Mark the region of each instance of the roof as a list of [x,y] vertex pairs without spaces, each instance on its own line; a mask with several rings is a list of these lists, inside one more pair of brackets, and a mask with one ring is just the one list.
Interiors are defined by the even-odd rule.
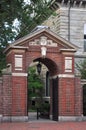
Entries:
[[[64,43],[64,45],[70,46],[72,49],[77,50],[78,48],[78,47],[66,40],[55,33],[48,28],[45,27],[34,31],[27,35],[21,38],[20,38],[11,44],[6,48],[4,52],[6,52],[9,48],[13,48],[18,46],[18,48],[22,48],[22,46],[19,47],[20,43],[25,41],[36,36],[37,35],[39,35],[41,33],[46,33],[52,36],[57,39],[63,43]],[[24,48],[26,48],[25,46]]]

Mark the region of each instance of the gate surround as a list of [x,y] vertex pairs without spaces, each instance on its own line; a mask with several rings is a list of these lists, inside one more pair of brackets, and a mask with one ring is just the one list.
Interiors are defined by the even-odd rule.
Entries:
[[[71,43],[70,43],[61,37],[60,37],[53,32],[49,29],[47,28],[43,28],[43,29],[35,31],[28,35],[15,41],[15,42],[11,44],[6,48],[4,52],[6,55],[7,67],[3,73],[2,78],[4,83],[0,82],[0,113],[2,120],[9,120],[11,119],[12,121],[19,120],[26,120],[28,119],[27,112],[27,71],[29,66],[33,61],[37,61],[41,62],[45,65],[46,65],[49,70],[50,74],[50,79],[51,79],[50,83],[51,93],[50,99],[51,103],[50,112],[50,117],[60,120],[66,120],[66,119],[70,120],[74,120],[81,119],[82,111],[82,105],[81,98],[82,96],[80,84],[80,77],[76,77],[74,73],[74,54],[77,50],[77,47]],[[58,88],[57,91],[57,98],[52,96],[53,87]],[[53,102],[54,100],[56,104],[57,102],[57,105],[54,104],[54,106],[59,108],[55,108],[56,112],[58,111],[57,117],[54,117],[55,113],[53,113],[54,107],[52,106]],[[57,80],[52,80],[55,79]]]

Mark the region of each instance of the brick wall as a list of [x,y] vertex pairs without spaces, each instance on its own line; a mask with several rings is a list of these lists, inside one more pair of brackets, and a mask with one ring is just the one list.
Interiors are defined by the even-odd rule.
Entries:
[[6,116],[10,116],[12,111],[12,84],[10,83],[12,83],[11,79],[11,75],[9,74],[3,74],[3,115]]
[[75,114],[77,115],[81,115],[82,114],[83,116],[83,88],[81,84],[81,80],[79,76],[78,78],[76,75],[75,82]]
[[13,76],[12,79],[12,115],[15,116],[23,116],[27,115],[27,77],[15,76]]
[[60,78],[59,81],[59,115],[66,116],[66,115],[69,116],[73,115],[71,116],[75,115],[74,110],[74,103],[75,105],[74,97],[74,93],[75,95],[74,90],[74,86],[75,88],[74,83],[74,78]]
[[3,103],[2,100],[3,93],[2,88],[3,90],[2,85],[2,77],[0,77],[0,114],[2,114]]

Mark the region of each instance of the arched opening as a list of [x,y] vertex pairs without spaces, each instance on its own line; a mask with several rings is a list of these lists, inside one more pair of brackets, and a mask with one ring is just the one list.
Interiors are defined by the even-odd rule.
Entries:
[[[55,63],[56,62],[54,62],[50,59],[46,58],[42,59],[43,58],[38,58],[34,60],[30,65],[28,71],[28,98],[27,102],[28,106],[28,114],[29,120],[32,119],[30,120],[34,119],[32,120],[41,119],[50,119],[51,115],[53,120],[58,120],[58,107],[57,109],[58,105],[58,81],[57,77],[58,76],[54,77],[57,73],[57,67]],[[40,62],[41,66],[41,70],[40,75],[37,71],[37,66]]]
[[83,116],[86,116],[86,84],[84,84],[83,89]]

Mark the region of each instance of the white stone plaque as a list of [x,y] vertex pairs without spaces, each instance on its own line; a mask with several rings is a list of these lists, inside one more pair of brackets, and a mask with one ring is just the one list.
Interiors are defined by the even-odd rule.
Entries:
[[65,57],[65,72],[72,72],[72,57]]
[[23,63],[22,59],[22,55],[15,55],[15,70],[22,70],[22,61]]

